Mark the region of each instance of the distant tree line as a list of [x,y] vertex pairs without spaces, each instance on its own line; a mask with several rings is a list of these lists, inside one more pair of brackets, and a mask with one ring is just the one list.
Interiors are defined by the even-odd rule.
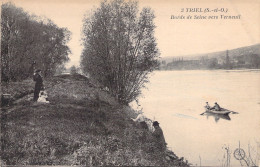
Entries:
[[67,44],[70,39],[70,32],[65,28],[60,28],[55,25],[50,19],[38,17],[33,15],[30,15],[21,8],[16,7],[13,3],[5,3],[0,7],[2,8],[1,19],[1,67],[2,81],[13,81],[22,80],[32,76],[34,68],[40,68],[42,72],[45,77],[52,76],[55,72],[56,68],[60,66],[65,62],[69,60],[68,55],[70,53],[70,49],[68,48]]
[[227,56],[229,55],[223,56],[225,55],[218,57],[212,57],[204,56],[197,59],[186,60],[182,58],[176,59],[176,58],[169,62],[164,61],[164,60],[160,62],[160,70],[183,70],[204,69],[239,69],[243,68],[254,69],[259,69],[260,67],[260,54],[256,54],[252,53],[254,54],[241,55],[237,56]]
[[74,65],[70,67],[70,74],[79,74],[81,69],[79,68],[81,67],[77,67]]
[[81,67],[84,73],[87,73],[98,81],[114,95],[119,102],[127,104],[132,101],[141,93],[141,89],[148,80],[148,74],[158,67],[158,63],[157,59],[159,55],[156,40],[154,37],[154,31],[155,27],[153,20],[155,17],[153,11],[149,8],[143,8],[139,14],[138,9],[138,3],[132,1],[126,2],[122,0],[115,0],[110,2],[102,1],[100,7],[93,11],[92,15],[85,17],[83,24],[83,41],[84,49],[81,58]]

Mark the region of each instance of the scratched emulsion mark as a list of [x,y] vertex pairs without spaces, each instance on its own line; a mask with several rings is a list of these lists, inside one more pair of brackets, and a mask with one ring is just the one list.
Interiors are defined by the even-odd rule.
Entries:
[[172,115],[180,118],[194,119],[197,120],[198,118],[187,115],[182,114],[178,113]]

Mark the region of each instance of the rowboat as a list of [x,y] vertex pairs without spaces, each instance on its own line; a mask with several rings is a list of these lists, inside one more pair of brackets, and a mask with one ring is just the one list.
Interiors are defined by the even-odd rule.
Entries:
[[220,108],[222,109],[219,111],[217,111],[213,109],[206,109],[206,112],[217,114],[227,115],[227,114],[231,113],[235,113],[235,112],[228,110],[224,108]]
[[207,116],[207,118],[210,117],[214,117],[216,122],[217,122],[221,119],[227,120],[231,120],[230,116],[228,115],[230,114],[218,114],[210,112],[207,112],[207,111],[201,114],[202,115]]

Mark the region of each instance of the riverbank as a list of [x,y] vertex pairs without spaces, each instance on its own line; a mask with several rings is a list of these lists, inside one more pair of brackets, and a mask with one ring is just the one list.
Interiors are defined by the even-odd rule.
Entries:
[[[16,100],[9,106],[3,107],[1,113],[1,155],[2,163],[8,165],[73,165],[96,166],[181,166],[187,166],[183,159],[178,157],[172,152],[168,150],[166,154],[154,147],[153,137],[152,133],[139,127],[131,118],[136,118],[138,113],[129,107],[120,104],[96,83],[81,75],[65,75],[55,77],[44,82],[50,104],[45,104],[33,103],[31,100],[32,96],[31,92],[32,80],[25,84],[13,84],[16,85],[31,85],[22,88],[28,95],[23,94],[22,98]],[[12,90],[12,86],[10,85],[9,90]]]

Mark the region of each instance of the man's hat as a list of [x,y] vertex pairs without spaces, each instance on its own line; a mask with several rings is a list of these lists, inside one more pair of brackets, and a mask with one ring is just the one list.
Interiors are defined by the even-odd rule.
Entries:
[[154,121],[156,122],[153,122],[153,126],[158,126],[159,125],[158,121]]

